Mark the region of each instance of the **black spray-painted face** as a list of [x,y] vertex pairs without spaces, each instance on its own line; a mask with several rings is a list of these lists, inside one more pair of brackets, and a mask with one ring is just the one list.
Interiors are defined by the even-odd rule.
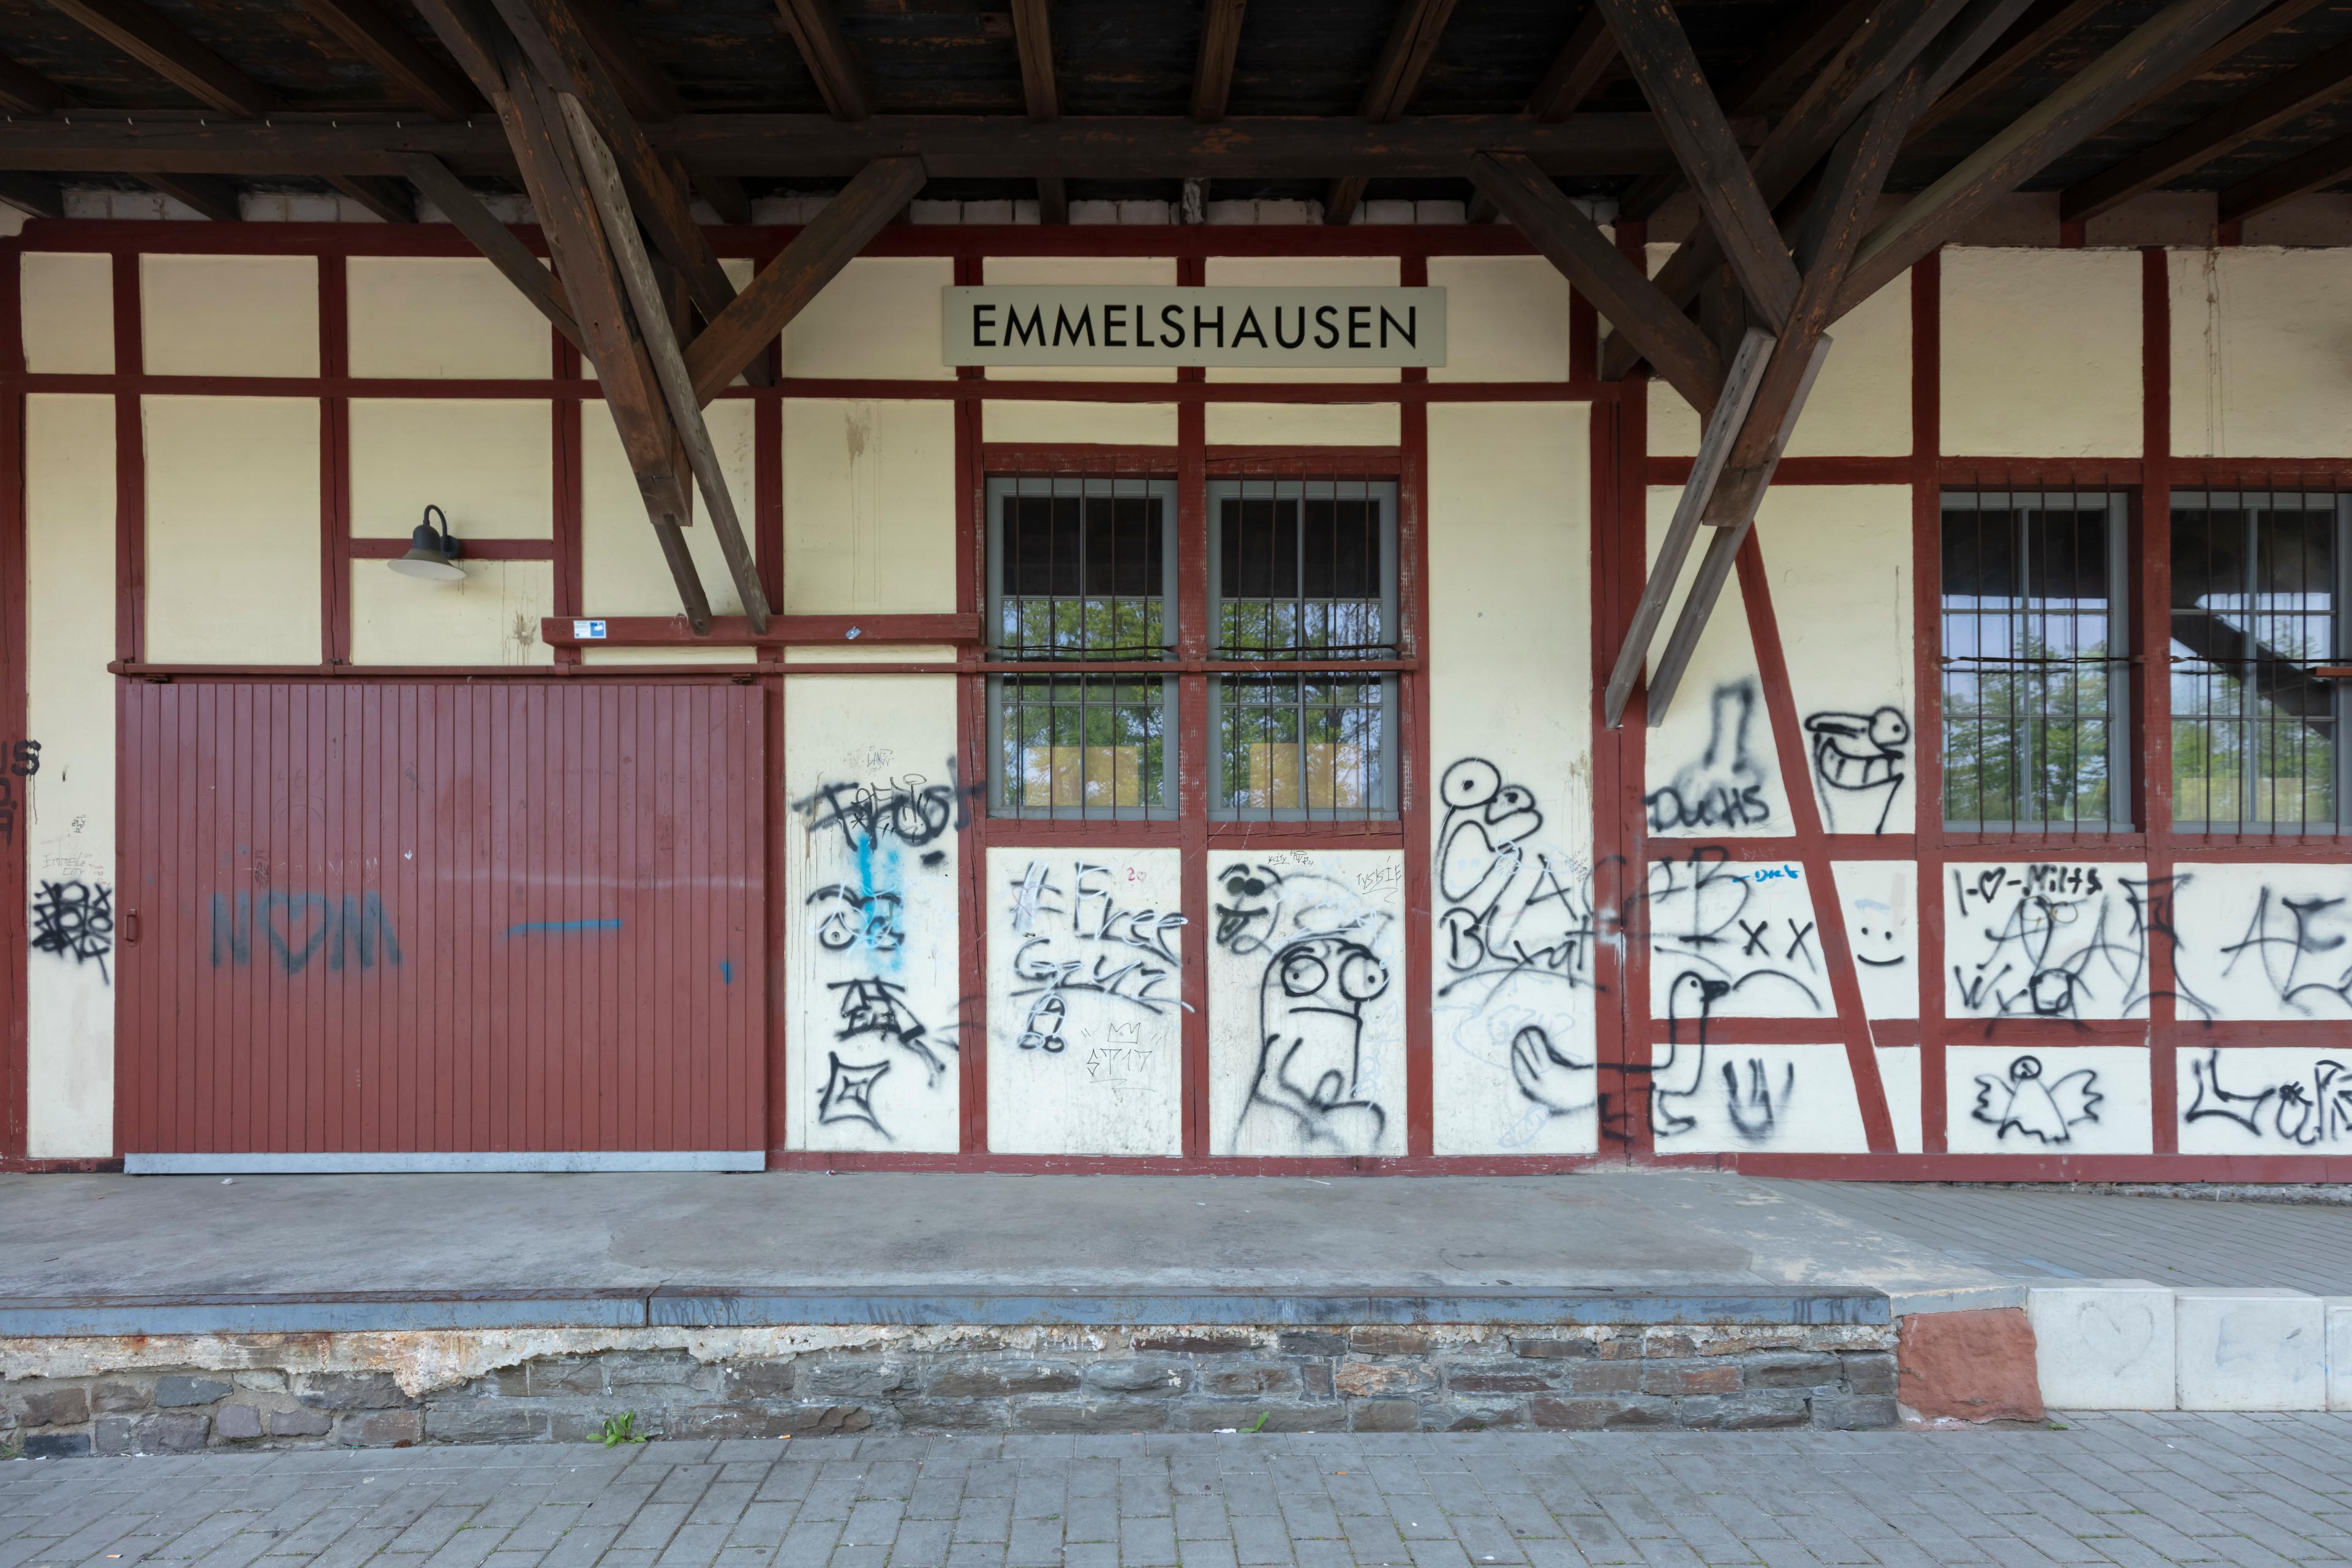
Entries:
[[1908,948],[1896,911],[1883,900],[1859,899],[1853,900],[1854,918],[1850,925],[1855,959],[1859,963],[1876,968],[1898,968],[1911,962]]
[[1309,1104],[1327,1109],[1356,1094],[1363,1007],[1388,990],[1389,970],[1368,947],[1343,936],[1307,938],[1285,948],[1268,974],[1261,994],[1261,1026],[1267,1047],[1267,1061],[1283,1090]]

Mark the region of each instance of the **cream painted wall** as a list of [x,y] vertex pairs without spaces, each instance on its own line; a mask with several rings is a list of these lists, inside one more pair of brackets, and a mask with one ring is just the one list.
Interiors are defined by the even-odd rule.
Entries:
[[[1907,486],[1774,486],[1765,496],[1757,529],[1799,721],[1822,724],[1802,736],[1810,780],[1827,830],[1841,833],[1909,833],[1914,826],[1916,759],[1912,642],[1911,495]],[[1824,738],[1831,741],[1830,784],[1817,759]]]
[[[1098,285],[1174,286],[1177,282],[1177,263],[1173,258],[986,258],[982,267],[983,280],[992,285],[1094,284]],[[1175,381],[1175,367],[1071,366],[1067,367],[991,366],[986,374],[991,380],[1125,381]]]
[[1396,446],[1402,442],[1401,407],[1394,404],[1339,405],[1209,404],[1204,406],[1204,440],[1211,445]]
[[[13,783],[22,791],[18,821],[26,848],[26,894],[37,897],[47,882],[111,889],[115,880],[115,679],[105,670],[114,645],[115,514],[113,399],[35,394],[26,399],[27,732],[42,745],[38,773]],[[28,1152],[35,1158],[101,1158],[113,1152],[113,960],[28,953]]]
[[[680,615],[679,597],[615,427],[602,407],[591,405],[583,416],[583,611],[590,616]],[[753,406],[748,400],[722,399],[705,409],[705,419],[748,542],[754,532]],[[698,493],[695,497],[695,521],[682,531],[714,615],[740,615],[741,604]],[[725,651],[726,658],[741,658],[740,647]],[[595,650],[635,654],[644,650]]]
[[1447,289],[1447,363],[1430,369],[1430,381],[1564,381],[1569,377],[1570,289],[1564,277],[1542,257],[1432,257],[1427,268],[1429,285]]
[[142,327],[145,370],[149,374],[311,377],[320,374],[318,262],[307,257],[144,255],[141,258]]
[[1032,400],[996,400],[982,403],[982,439],[990,443],[1175,445],[1178,438],[1178,409],[1177,405],[1086,403]]
[[146,657],[153,662],[316,664],[322,658],[320,517],[320,404],[312,398],[209,398],[152,396],[142,399],[146,465]]
[[2352,251],[2341,249],[2230,249],[2171,252],[2168,262],[2171,314],[2172,438],[2177,456],[2343,458],[2352,426],[2352,327],[2343,306],[2352,284]]
[[1649,1112],[1656,1149],[1661,1155],[1727,1152],[1863,1153],[1869,1151],[1852,1070],[1843,1046],[1831,1044],[1761,1045],[1706,1041],[1654,1045]]
[[[1204,262],[1203,281],[1207,287],[1300,287],[1304,286],[1396,287],[1400,284],[1401,264],[1394,257],[1328,257],[1210,258]],[[1293,369],[1286,367],[1210,367],[1204,372],[1207,381],[1253,382],[1398,381],[1402,374],[1397,369]]]
[[541,619],[553,614],[553,564],[548,562],[460,561],[466,580],[453,584],[425,582],[393,573],[383,560],[366,560],[352,563],[352,661],[362,665],[546,665],[553,656],[540,636]]
[[2141,259],[2137,252],[2049,249],[1952,249],[1941,253],[1941,451],[1950,456],[2137,457],[2143,449]]
[[349,356],[354,376],[415,378],[547,378],[553,369],[553,331],[543,316],[487,260],[477,258],[351,258],[346,262]]
[[957,702],[952,678],[807,677],[790,681],[785,703],[784,814],[786,944],[786,1147],[953,1152],[960,1142],[961,955],[959,822],[963,808],[952,779]]
[[952,380],[955,371],[943,363],[942,289],[953,283],[953,261],[945,258],[860,258],[854,260],[819,292],[786,329],[783,339],[784,374],[803,377]]
[[[353,399],[350,404],[352,529],[355,538],[404,537],[421,521],[425,505],[439,505],[458,539],[551,539],[553,534],[552,416],[551,404],[533,400]],[[583,420],[610,421],[600,405],[591,404]]]
[[1830,328],[1832,347],[1787,449],[1790,456],[1905,456],[1911,452],[1911,283],[1907,275],[1883,289]]
[[[1590,588],[1590,416],[1580,403],[1428,407],[1430,773],[1436,782],[1433,883],[1434,1147],[1440,1154],[1580,1152],[1599,1147],[1592,980]],[[1520,964],[1516,952],[1543,955]]]
[[783,405],[783,520],[786,547],[785,602],[792,613],[944,612],[955,610],[956,558],[954,405],[944,401],[793,400]]
[[111,374],[114,369],[112,257],[105,254],[28,251],[21,258],[22,334],[26,370],[36,374]]
[[2143,1047],[1954,1047],[1946,1049],[1948,1147],[1952,1153],[1993,1153],[2056,1156],[2109,1153],[2147,1153],[2153,1149],[2152,1095],[2148,1049]]
[[[1726,582],[1664,721],[1651,728],[1645,752],[1644,791],[1651,833],[1665,837],[1780,837],[1793,832],[1742,594],[1736,574]],[[1650,669],[1654,670],[1702,561],[1707,541],[1703,535],[1693,546],[1650,651]],[[1654,486],[1648,492],[1648,552],[1653,564],[1669,523],[1680,490]]]

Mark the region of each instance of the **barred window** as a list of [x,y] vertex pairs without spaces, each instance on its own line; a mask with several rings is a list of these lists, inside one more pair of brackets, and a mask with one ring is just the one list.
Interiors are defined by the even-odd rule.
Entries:
[[1360,819],[1394,815],[1395,680],[1391,676],[1349,671],[1349,662],[1397,658],[1395,483],[1382,479],[1223,479],[1209,486],[1212,658],[1318,666],[1313,674],[1223,674],[1210,685],[1211,725],[1218,758],[1210,783],[1212,814],[1222,818]]
[[2111,831],[2129,828],[2129,705],[2126,498],[2113,491],[1947,491],[1942,500],[1941,597],[1943,811],[1948,826],[1963,831]]
[[2344,819],[2340,687],[2315,673],[2314,666],[2341,662],[2350,499],[2330,491],[2175,491],[2171,520],[2170,691],[2174,819],[2192,830],[2240,833],[2336,832]]
[[1171,656],[1175,630],[1175,508],[1173,483],[1163,479],[1055,476],[994,478],[988,482],[990,658],[994,661],[1136,663],[1135,675],[1096,672],[993,677],[992,809],[1002,816],[1097,819],[1166,816],[1174,811],[1174,680],[1142,668]]

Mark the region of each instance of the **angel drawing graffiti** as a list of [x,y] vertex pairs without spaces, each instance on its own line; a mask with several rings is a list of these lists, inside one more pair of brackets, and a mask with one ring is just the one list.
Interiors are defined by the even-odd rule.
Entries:
[[2095,1090],[2096,1069],[2085,1068],[2054,1079],[2045,1079],[2041,1058],[2028,1053],[2013,1058],[2003,1076],[1978,1075],[1979,1093],[1973,1113],[1975,1120],[1996,1127],[1996,1136],[2004,1139],[2013,1131],[2049,1145],[2071,1143],[2074,1126],[2098,1121],[2097,1107],[2105,1097]]

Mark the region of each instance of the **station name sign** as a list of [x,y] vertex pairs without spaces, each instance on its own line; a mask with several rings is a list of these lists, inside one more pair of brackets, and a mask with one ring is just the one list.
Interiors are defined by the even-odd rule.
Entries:
[[1330,368],[1433,367],[1445,364],[1445,291],[1443,288],[1315,287],[1165,287],[1009,285],[945,289],[945,363],[957,366],[1190,366]]

